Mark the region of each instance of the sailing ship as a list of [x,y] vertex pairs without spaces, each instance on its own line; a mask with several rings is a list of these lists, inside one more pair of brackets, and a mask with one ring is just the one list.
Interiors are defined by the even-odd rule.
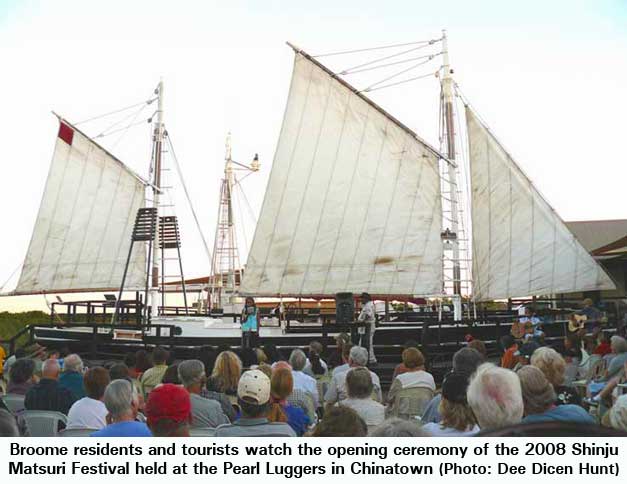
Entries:
[[[462,96],[451,75],[445,31],[441,39],[443,63],[440,70],[443,147],[434,147],[311,55],[294,46],[294,66],[283,122],[262,207],[243,275],[231,256],[225,273],[213,255],[212,294],[224,283],[229,285],[231,294],[271,297],[327,298],[341,292],[368,293],[387,300],[409,296],[452,297],[456,319],[461,319],[461,296],[477,301],[615,289],[614,282],[580,243],[467,101],[463,113],[455,113],[455,99]],[[173,322],[158,310],[165,292],[163,223],[160,206],[162,153],[167,134],[163,122],[163,84],[159,85],[150,176],[145,180],[63,118],[59,118],[60,127],[44,195],[18,285],[12,295],[90,291],[135,290],[145,292],[146,321]],[[470,222],[463,226],[460,173],[464,167],[456,160],[455,116],[465,115],[469,156]],[[223,326],[207,324],[212,319],[189,309],[185,321],[196,326],[195,334],[208,336]],[[230,198],[233,187],[232,175],[226,172],[221,197]],[[226,213],[225,236],[231,237],[232,213]],[[149,220],[142,222],[137,213],[152,207]],[[179,249],[178,226],[171,246]],[[471,239],[465,244],[463,234],[469,229]],[[146,206],[144,191],[153,194]]]

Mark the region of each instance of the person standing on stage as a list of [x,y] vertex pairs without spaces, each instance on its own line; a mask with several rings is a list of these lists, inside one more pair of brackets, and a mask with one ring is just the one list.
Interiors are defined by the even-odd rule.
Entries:
[[366,334],[368,341],[369,363],[375,363],[377,362],[373,346],[374,335],[376,328],[376,321],[375,308],[370,295],[364,291],[361,295],[362,308],[358,318],[358,322],[362,322],[366,324]]
[[245,301],[245,305],[242,312],[241,318],[242,340],[242,348],[253,348],[257,346],[258,327],[259,323],[258,316],[258,311],[254,299],[251,297],[247,297]]

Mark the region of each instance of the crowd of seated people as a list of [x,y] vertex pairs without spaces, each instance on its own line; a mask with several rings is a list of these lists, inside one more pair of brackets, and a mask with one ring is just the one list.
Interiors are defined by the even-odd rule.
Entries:
[[77,430],[96,437],[187,436],[203,432],[217,436],[462,436],[487,435],[500,429],[527,424],[558,423],[603,426],[627,433],[627,395],[622,395],[627,372],[627,343],[622,336],[596,335],[588,357],[603,362],[592,382],[600,389],[592,394],[589,385],[568,380],[569,368],[576,364],[579,373],[584,354],[581,341],[569,337],[561,352],[535,341],[517,342],[508,336],[501,339],[503,356],[490,358],[483,342],[471,339],[453,355],[449,370],[437,385],[427,360],[415,341],[406,342],[387,391],[381,386],[380,366],[368,368],[368,349],[352,345],[346,335],[336,337],[337,347],[328,352],[320,342],[312,341],[307,347],[283,353],[271,344],[248,350],[202,347],[195,358],[175,360],[173,354],[161,346],[128,354],[120,361],[91,366],[75,354],[60,355],[34,351],[17,351],[5,372],[6,393],[0,401],[0,436],[30,435],[28,417],[30,411],[56,412],[65,416],[57,428],[59,436]]

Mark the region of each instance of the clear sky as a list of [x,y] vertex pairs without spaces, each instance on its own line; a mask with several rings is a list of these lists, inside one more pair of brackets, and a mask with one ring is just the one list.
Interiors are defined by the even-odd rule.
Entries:
[[[212,246],[226,132],[232,131],[234,158],[246,162],[258,151],[263,171],[247,179],[245,187],[254,212],[259,210],[281,122],[291,73],[292,51],[283,44],[288,39],[312,54],[434,38],[446,27],[454,76],[477,110],[565,220],[627,218],[624,190],[627,171],[627,156],[623,146],[627,100],[627,1],[621,0],[433,1],[235,1],[36,1],[0,0],[0,56],[3,68],[0,83],[2,157],[0,191],[3,235],[0,239],[0,285],[25,257],[55,141],[57,125],[52,109],[74,122],[149,98],[160,77],[165,80],[165,122],[173,140],[206,237]],[[437,81],[431,78],[374,93],[371,97],[437,147]],[[183,231],[184,264],[188,276],[206,275],[210,267],[180,189],[174,194]],[[146,174],[149,160],[149,131],[147,125],[131,129],[120,141],[116,135],[101,141],[139,173]],[[42,306],[42,298],[0,299],[0,310]],[[348,67],[341,58],[329,58],[329,65],[336,70]],[[89,135],[96,135],[104,125],[84,125]],[[249,244],[255,224],[248,220],[246,229]]]

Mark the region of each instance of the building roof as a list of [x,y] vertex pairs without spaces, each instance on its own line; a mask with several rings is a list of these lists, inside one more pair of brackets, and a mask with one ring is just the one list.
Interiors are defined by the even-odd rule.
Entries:
[[[595,255],[618,255],[617,252],[627,252],[627,219],[621,219],[617,220],[602,220],[566,222],[566,224],[586,250]],[[607,253],[611,250],[611,254]]]

